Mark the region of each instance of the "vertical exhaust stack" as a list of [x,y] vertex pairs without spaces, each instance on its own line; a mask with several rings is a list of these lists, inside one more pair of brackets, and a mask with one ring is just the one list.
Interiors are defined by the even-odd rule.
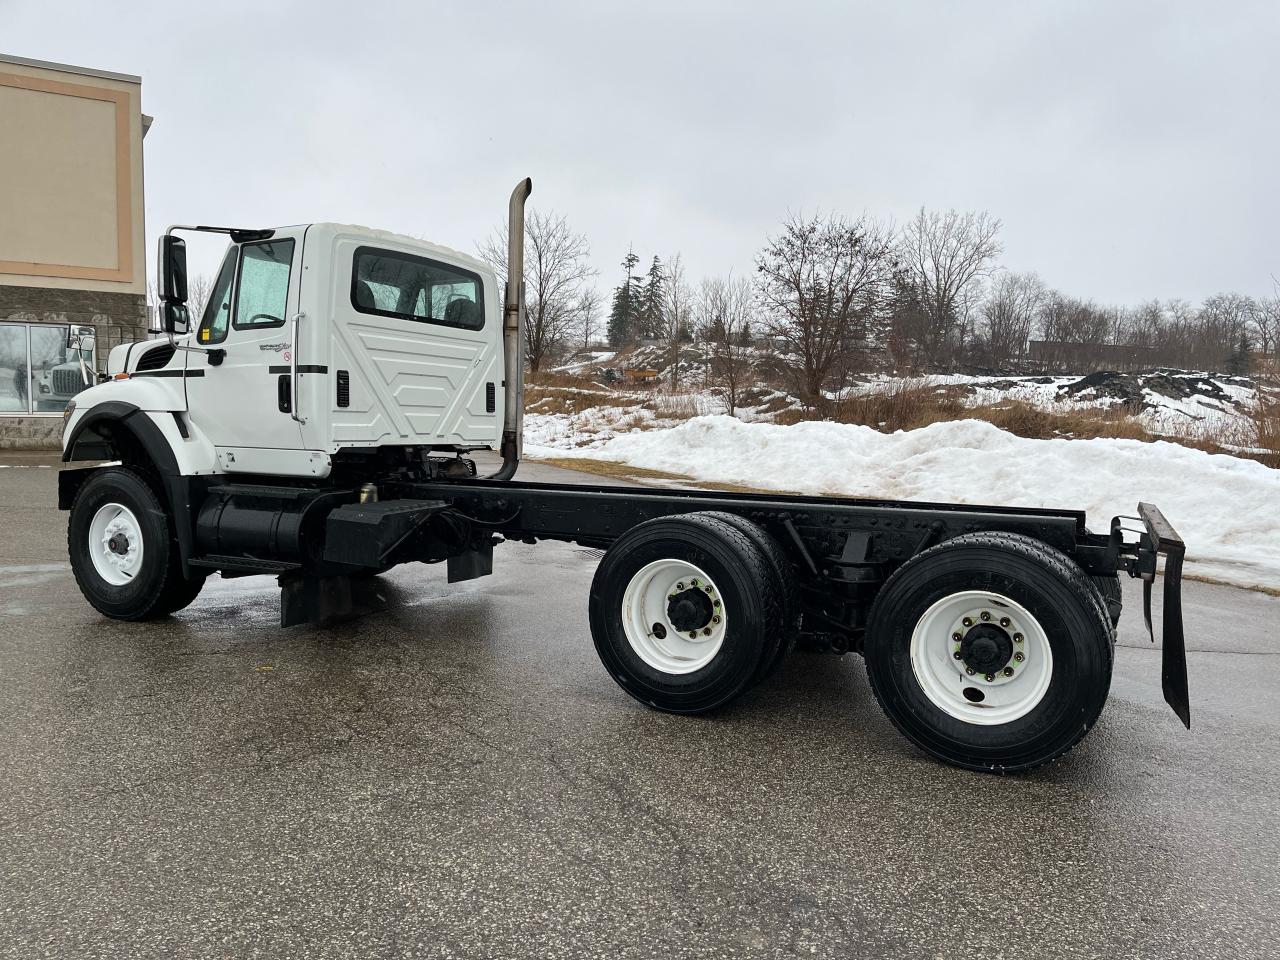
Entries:
[[508,263],[503,322],[505,395],[504,424],[500,449],[503,459],[500,469],[485,479],[508,480],[515,474],[522,452],[524,393],[523,367],[524,355],[523,326],[524,316],[524,270],[525,204],[532,190],[532,179],[526,178],[516,185],[509,200]]

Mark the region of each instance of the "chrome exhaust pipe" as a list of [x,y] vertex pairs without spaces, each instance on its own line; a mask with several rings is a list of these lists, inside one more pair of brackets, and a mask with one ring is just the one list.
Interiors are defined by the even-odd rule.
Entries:
[[505,395],[504,424],[500,449],[504,461],[498,471],[485,479],[508,480],[516,473],[522,453],[524,395],[523,365],[524,359],[523,323],[524,319],[524,266],[525,204],[532,190],[532,179],[526,178],[516,185],[509,200],[508,257],[503,323]]

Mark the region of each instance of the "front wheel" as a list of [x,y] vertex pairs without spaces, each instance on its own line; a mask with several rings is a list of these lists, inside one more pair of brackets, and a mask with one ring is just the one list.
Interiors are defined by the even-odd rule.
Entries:
[[997,772],[1025,771],[1058,757],[1075,745],[1095,722],[1107,697],[1112,667],[1112,629],[1088,576],[1065,555],[1032,538],[1002,532],[964,535],[919,554],[896,571],[885,584],[872,608],[864,654],[873,691],[890,719],[914,743],[942,760],[967,769]]
[[73,572],[81,592],[95,609],[112,619],[143,620],[164,616],[191,603],[203,584],[203,577],[184,581],[168,518],[155,492],[142,474],[128,467],[111,467],[97,471],[81,487],[71,508],[68,530],[68,553]]

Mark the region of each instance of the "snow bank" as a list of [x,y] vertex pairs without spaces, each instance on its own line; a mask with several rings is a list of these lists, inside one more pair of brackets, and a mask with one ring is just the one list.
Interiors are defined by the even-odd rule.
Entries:
[[671,428],[621,434],[576,450],[529,445],[529,455],[596,458],[691,476],[702,481],[725,482],[806,493],[1038,507],[1085,509],[1092,529],[1103,531],[1113,514],[1134,514],[1139,499],[1156,503],[1187,542],[1189,572],[1243,586],[1280,589],[1280,472],[1249,460],[1210,454],[1162,441],[1022,439],[979,420],[938,423],[916,430],[885,435],[868,427],[824,422],[807,422],[789,426],[745,422],[726,416],[703,416]]

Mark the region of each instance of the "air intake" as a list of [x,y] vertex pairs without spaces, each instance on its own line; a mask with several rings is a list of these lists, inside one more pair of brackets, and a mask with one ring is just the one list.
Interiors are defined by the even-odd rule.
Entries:
[[137,371],[146,371],[162,369],[168,366],[175,353],[175,349],[173,345],[165,343],[156,346],[143,353],[139,360],[135,369]]

